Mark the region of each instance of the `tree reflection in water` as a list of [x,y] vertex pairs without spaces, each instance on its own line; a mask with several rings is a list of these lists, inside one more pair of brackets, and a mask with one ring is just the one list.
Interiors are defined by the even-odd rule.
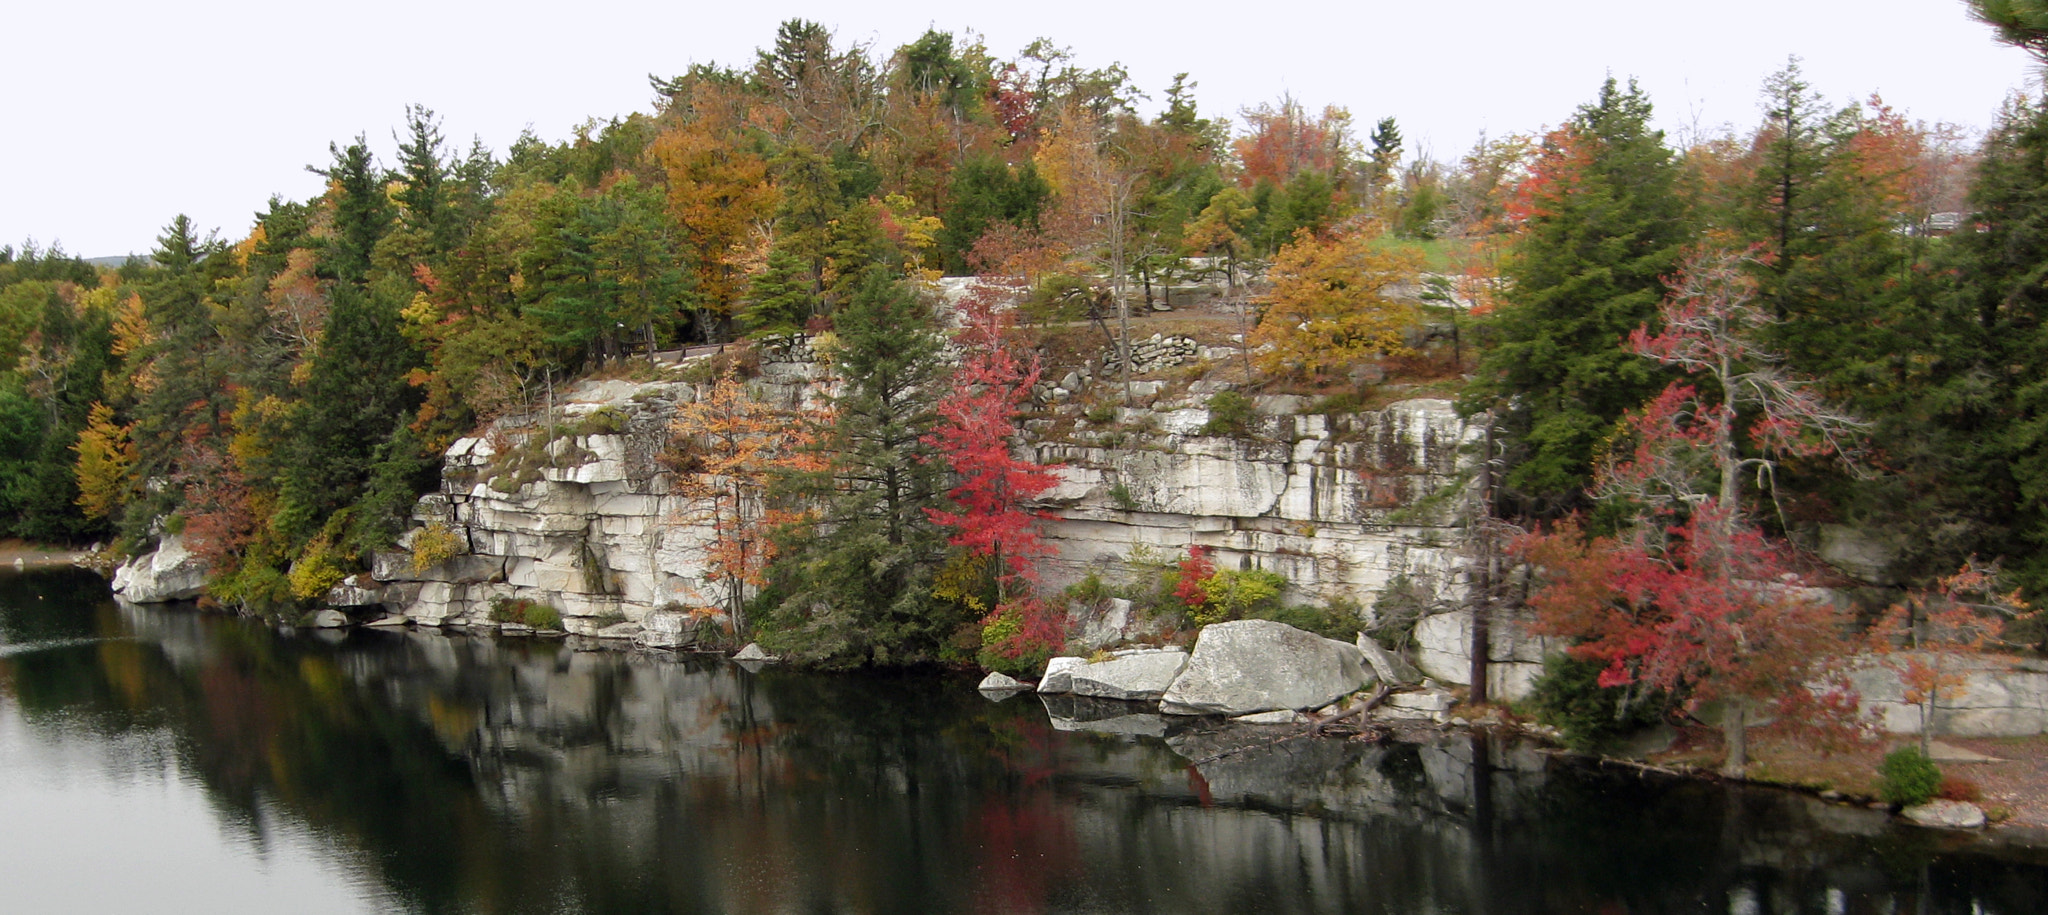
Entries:
[[2048,857],[1900,830],[1878,815],[1773,792],[1645,781],[1566,766],[1525,745],[1461,734],[1423,745],[1280,739],[1287,732],[1160,720],[1127,706],[1043,705],[1030,694],[993,704],[952,676],[824,676],[768,667],[755,674],[721,660],[584,650],[581,645],[418,631],[280,635],[249,621],[113,604],[96,578],[44,573],[0,578],[0,641],[10,646],[72,644],[0,654],[0,694],[37,732],[90,735],[114,751],[125,733],[165,728],[225,820],[252,830],[278,814],[303,824],[403,905],[422,912],[1299,912],[1816,911],[2048,912]]

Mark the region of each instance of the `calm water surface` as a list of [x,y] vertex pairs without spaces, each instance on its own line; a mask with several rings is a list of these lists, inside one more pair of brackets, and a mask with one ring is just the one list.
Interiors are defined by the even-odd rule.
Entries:
[[247,621],[115,604],[97,578],[65,572],[0,576],[0,912],[865,913],[1585,912],[2048,913],[2048,853],[1894,827],[1879,816],[1777,793],[1645,781],[1556,762],[1524,746],[1462,737],[1426,745],[1271,739],[1279,734],[1173,723],[1119,706],[983,700],[967,680],[822,676],[703,660],[576,650],[578,645],[412,632],[281,635]]

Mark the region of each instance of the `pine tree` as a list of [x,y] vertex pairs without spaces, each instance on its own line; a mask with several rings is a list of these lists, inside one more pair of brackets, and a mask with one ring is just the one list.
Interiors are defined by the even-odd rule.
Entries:
[[929,312],[910,285],[874,270],[838,316],[834,368],[843,380],[828,419],[811,433],[824,470],[789,481],[786,489],[816,505],[816,520],[784,533],[774,580],[784,599],[761,620],[764,645],[829,665],[895,665],[933,659],[946,637],[971,620],[933,600],[931,579],[945,552],[945,535],[928,513],[945,507],[943,469],[930,442],[939,391],[939,348]]
[[1726,217],[1741,238],[1756,245],[1761,300],[1782,323],[1770,343],[1785,353],[1790,364],[1842,391],[1854,390],[1869,361],[1883,356],[1893,348],[1864,320],[1880,306],[1903,260],[1902,236],[1892,231],[1896,208],[1880,176],[1859,165],[1855,141],[1860,125],[1856,108],[1830,110],[1806,82],[1796,59],[1766,82],[1767,119],[1757,134],[1754,171],[1738,194],[1737,210]]
[[2048,465],[2048,309],[2048,105],[2015,102],[1986,141],[1970,200],[1974,230],[1949,239],[1950,256],[1936,262],[1957,280],[1953,289],[1930,296],[1923,311],[1909,319],[1919,339],[1898,383],[1914,397],[1885,419],[1884,440],[1901,470],[1898,485],[1910,536],[1912,571],[1935,575],[1974,554],[2003,561],[2029,591],[2048,584]]
[[368,151],[365,138],[360,136],[345,149],[330,143],[330,151],[336,161],[328,169],[311,169],[329,179],[334,196],[334,236],[329,240],[322,261],[328,274],[342,283],[362,284],[368,280],[375,246],[391,228],[393,212],[383,186],[384,177]]
[[1622,347],[1626,334],[1654,318],[1663,293],[1662,279],[1674,269],[1692,233],[1686,204],[1676,191],[1677,170],[1660,132],[1650,128],[1650,101],[1632,82],[1625,90],[1609,78],[1595,101],[1582,107],[1568,125],[1548,138],[1522,194],[1527,231],[1505,266],[1508,299],[1487,328],[1491,336],[1471,406],[1503,409],[1504,430],[1518,442],[1520,455],[1506,482],[1526,509],[1548,512],[1576,505],[1597,448],[1626,411],[1644,402],[1666,383],[1668,374]]

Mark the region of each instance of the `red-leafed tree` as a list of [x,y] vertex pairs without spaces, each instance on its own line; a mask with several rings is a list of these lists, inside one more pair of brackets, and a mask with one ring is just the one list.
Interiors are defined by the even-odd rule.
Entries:
[[1001,601],[1018,581],[1036,578],[1032,563],[1048,551],[1038,528],[1042,515],[1027,508],[1025,503],[1055,486],[1058,479],[1047,467],[1015,456],[1016,417],[1042,370],[1036,355],[1021,360],[1005,338],[1014,320],[1012,312],[1000,304],[1007,290],[991,284],[977,284],[959,305],[963,328],[954,341],[964,351],[949,390],[937,407],[942,420],[927,440],[949,463],[956,481],[949,494],[959,511],[928,510],[934,521],[955,531],[948,542],[970,553],[996,560],[991,568]]
[[1242,167],[1240,182],[1248,187],[1262,180],[1283,184],[1302,171],[1330,173],[1343,169],[1351,160],[1356,142],[1352,134],[1350,112],[1338,106],[1327,106],[1318,117],[1310,115],[1296,98],[1286,94],[1277,105],[1266,103],[1242,111],[1247,133],[1232,144]]
[[1689,712],[1718,704],[1726,748],[1723,772],[1739,776],[1747,765],[1747,732],[1752,722],[1768,717],[1788,726],[1810,726],[1829,733],[1850,719],[1857,704],[1839,666],[1849,649],[1843,616],[1835,607],[1803,592],[1781,549],[1751,527],[1727,520],[1721,507],[1710,502],[1697,507],[1683,523],[1673,526],[1660,549],[1603,537],[1586,539],[1574,523],[1524,538],[1515,545],[1520,556],[1542,571],[1543,583],[1529,598],[1539,633],[1575,639],[1572,655],[1602,664],[1600,687],[1660,691],[1682,697]]
[[949,493],[957,511],[927,510],[933,521],[954,531],[948,542],[983,563],[995,593],[994,606],[982,620],[983,662],[991,667],[1032,667],[1065,642],[1064,613],[1029,593],[1028,584],[1036,578],[1034,562],[1050,551],[1040,532],[1041,514],[1027,508],[1027,502],[1056,485],[1057,477],[1044,466],[1015,455],[1016,417],[1042,371],[1037,357],[1020,358],[1006,339],[1014,315],[1000,303],[1013,291],[991,284],[977,284],[959,305],[963,328],[954,341],[964,351],[948,392],[937,405],[941,421],[926,440],[948,461],[955,482]]
[[1628,340],[1633,351],[1701,377],[1713,390],[1675,383],[1623,422],[1630,448],[1617,449],[1596,467],[1595,492],[1634,509],[1633,521],[1623,538],[1587,538],[1573,525],[1523,539],[1517,548],[1545,579],[1530,598],[1540,632],[1575,640],[1574,655],[1605,664],[1598,684],[1606,688],[1645,686],[1683,697],[1690,708],[1718,703],[1727,750],[1724,771],[1738,775],[1746,768],[1748,723],[1766,716],[1788,723],[1820,725],[1845,723],[1855,701],[1839,676],[1839,660],[1847,656],[1846,619],[1838,609],[1803,592],[1788,547],[1765,538],[1744,516],[1742,481],[1752,473],[1767,482],[1779,458],[1797,455],[1851,461],[1861,423],[1818,398],[1807,382],[1779,369],[1777,357],[1755,343],[1773,318],[1754,305],[1755,289],[1740,254],[1708,250],[1687,259],[1660,310],[1661,333],[1639,328]]
[[[1833,459],[1857,470],[1858,437],[1868,424],[1822,400],[1812,382],[1782,368],[1782,358],[1758,343],[1776,319],[1757,303],[1757,284],[1744,267],[1751,257],[1744,253],[1707,248],[1689,257],[1669,283],[1670,291],[1659,312],[1663,330],[1653,335],[1640,326],[1627,341],[1633,351],[1702,378],[1713,385],[1708,397],[1697,396],[1688,385],[1674,385],[1629,420],[1638,441],[1634,452],[1601,468],[1599,486],[1605,493],[1655,500],[1660,486],[1665,500],[1694,500],[1703,495],[1691,483],[1718,477],[1714,498],[1725,510],[1722,517],[1731,527],[1741,521],[1743,480],[1751,475],[1768,484],[1780,458],[1793,457]],[[1672,473],[1685,451],[1705,453],[1690,481]],[[1655,467],[1665,478],[1651,481],[1647,473]]]

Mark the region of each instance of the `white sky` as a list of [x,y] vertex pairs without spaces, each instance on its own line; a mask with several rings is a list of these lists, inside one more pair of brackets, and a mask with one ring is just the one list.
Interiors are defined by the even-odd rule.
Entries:
[[230,239],[244,236],[271,193],[303,200],[320,189],[304,166],[329,162],[328,144],[365,133],[388,166],[407,102],[437,110],[452,146],[465,149],[473,135],[500,154],[526,125],[553,142],[579,123],[650,108],[647,74],[676,75],[693,62],[748,63],[784,18],[808,17],[885,53],[932,28],[977,31],[1000,59],[1041,35],[1071,47],[1083,67],[1121,61],[1152,98],[1140,110],[1155,114],[1174,72],[1190,72],[1204,116],[1221,116],[1289,91],[1313,109],[1332,102],[1350,108],[1362,130],[1383,115],[1398,118],[1409,150],[1454,159],[1484,130],[1496,136],[1556,124],[1591,97],[1606,74],[1640,79],[1667,130],[1682,133],[1756,120],[1760,83],[1797,53],[1813,87],[1843,104],[1877,92],[1915,118],[1986,128],[2004,97],[2033,78],[2031,60],[1967,17],[1961,0],[1550,0],[1300,2],[1291,4],[1042,0],[1004,5],[813,2],[367,0],[313,5],[246,0],[40,0],[10,8],[0,80],[10,95],[0,133],[0,243],[61,243],[67,252],[95,257],[149,251],[160,228],[180,211]]

